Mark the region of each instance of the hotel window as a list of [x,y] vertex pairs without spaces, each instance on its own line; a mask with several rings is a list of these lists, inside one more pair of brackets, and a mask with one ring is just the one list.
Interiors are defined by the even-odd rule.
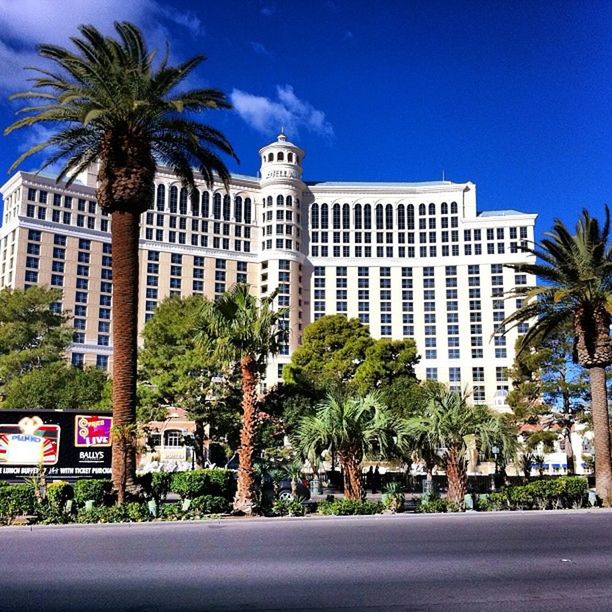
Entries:
[[473,401],[476,402],[485,402],[486,398],[485,393],[485,387],[483,386],[474,386],[473,389]]
[[97,355],[96,358],[96,367],[103,370],[107,370],[108,368],[108,356],[106,355]]

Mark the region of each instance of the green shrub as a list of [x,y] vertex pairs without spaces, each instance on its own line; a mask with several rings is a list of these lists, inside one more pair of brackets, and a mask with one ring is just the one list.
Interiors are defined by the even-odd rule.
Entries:
[[86,501],[93,500],[95,505],[103,505],[106,496],[110,493],[112,486],[112,482],[108,479],[84,479],[82,480],[78,480],[74,485],[74,498],[79,505],[84,505]]
[[540,510],[548,509],[550,501],[551,488],[549,484],[550,481],[544,480],[537,480],[523,486],[527,489],[533,500],[533,507]]
[[488,499],[492,510],[505,510],[509,509],[509,502],[507,494],[505,490],[497,491],[490,494]]
[[416,502],[415,512],[420,513],[443,513],[448,511],[448,503],[446,499],[426,496]]
[[446,511],[451,513],[462,512],[465,510],[464,505],[460,503],[447,500],[446,501]]
[[492,504],[488,495],[484,494],[480,494],[476,499],[474,508],[478,511],[491,511],[493,508]]
[[563,481],[564,485],[562,493],[562,497],[564,501],[564,507],[569,508],[576,508],[585,507],[588,502],[588,481],[586,478],[574,476],[567,476],[559,479],[559,480]]
[[165,501],[170,490],[173,473],[162,471],[159,472],[151,472],[139,475],[137,481],[142,489],[142,497],[146,500],[154,499],[157,503],[159,505]]
[[516,510],[577,508],[585,506],[588,500],[588,480],[582,477],[568,476],[545,480],[537,480],[522,486],[515,486],[492,493],[489,497],[487,503],[481,508],[477,503],[477,509],[490,510]]
[[220,496],[224,498],[228,501],[232,499],[235,492],[235,486],[234,475],[232,471],[220,468],[211,468],[179,472],[172,474],[170,486],[171,491],[180,495],[182,499],[194,499],[201,496],[208,495]]
[[152,474],[151,487],[151,492],[152,496],[157,502],[159,504],[165,501],[170,490],[172,474],[165,472],[155,472]]
[[6,524],[11,522],[15,517],[25,515],[33,515],[37,513],[38,506],[34,490],[29,484],[17,484],[13,485],[0,487],[0,524]]
[[291,500],[276,500],[272,507],[272,512],[274,516],[304,516],[305,512],[305,508],[302,502],[296,498]]
[[404,491],[402,485],[396,482],[390,482],[385,487],[381,499],[383,505],[385,509],[395,513],[396,512],[400,512],[404,509],[405,497]]
[[182,509],[182,503],[173,503],[171,504],[165,504],[161,507],[160,512],[160,518],[163,520],[173,521],[176,520],[183,520],[186,518],[185,514]]
[[50,509],[57,510],[61,512],[64,511],[67,501],[74,498],[74,489],[70,483],[63,481],[53,481],[47,487],[46,492],[48,504]]
[[537,497],[531,489],[527,486],[512,486],[505,491],[508,505],[511,510],[532,509],[537,502]]
[[78,523],[112,523],[135,522],[146,522],[152,519],[146,504],[135,502],[131,502],[120,506],[106,506],[94,507],[91,511],[81,510],[79,511],[76,519]]
[[193,499],[190,505],[188,512],[195,517],[202,515],[217,514],[222,514],[230,512],[230,504],[224,497],[212,495],[205,495]]
[[383,505],[379,502],[375,502],[364,500],[339,499],[331,501],[324,501],[318,504],[317,512],[324,515],[371,515],[383,512]]

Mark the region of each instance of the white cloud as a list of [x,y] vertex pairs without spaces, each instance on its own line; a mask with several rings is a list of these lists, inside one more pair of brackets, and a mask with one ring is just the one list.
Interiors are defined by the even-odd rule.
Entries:
[[289,136],[296,136],[302,127],[325,138],[332,138],[334,134],[333,128],[330,122],[326,120],[324,112],[316,109],[308,102],[300,99],[296,96],[291,85],[277,86],[277,100],[273,100],[267,97],[254,95],[234,88],[230,96],[231,101],[235,109],[244,121],[258,131],[268,135],[276,134],[282,127]]
[[201,23],[193,13],[167,9],[157,0],[0,0],[0,29],[3,39],[0,43],[0,90],[9,91],[25,88],[28,75],[22,69],[29,65],[41,65],[41,59],[36,56],[35,46],[40,43],[49,43],[69,47],[69,38],[78,34],[78,25],[93,24],[102,32],[109,34],[114,32],[113,25],[114,21],[130,21],[142,27],[151,48],[163,50],[168,33],[162,21],[171,21],[188,30],[193,36],[202,32]]
[[266,5],[261,8],[260,12],[263,16],[268,17],[270,17],[275,14],[276,10],[276,7],[272,5]]

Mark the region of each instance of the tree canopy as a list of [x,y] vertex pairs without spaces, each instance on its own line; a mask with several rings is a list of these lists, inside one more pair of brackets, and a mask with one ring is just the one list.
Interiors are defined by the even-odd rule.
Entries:
[[110,392],[107,374],[94,368],[75,368],[65,362],[65,352],[70,343],[73,331],[68,325],[69,317],[67,312],[57,312],[54,306],[61,298],[61,291],[37,286],[22,290],[4,289],[0,291],[0,383],[3,399],[2,408],[95,409],[110,407]]
[[[185,408],[198,425],[208,425],[208,435],[212,441],[228,443],[232,449],[236,447],[240,423],[240,406],[239,375],[236,368],[218,360],[208,348],[208,344],[196,341],[199,314],[206,303],[203,297],[196,295],[184,298],[169,297],[159,304],[152,318],[146,323],[142,333],[144,342],[139,357],[139,412],[142,419],[149,420],[153,418],[164,420],[167,407],[178,406]],[[199,447],[198,455],[202,460],[202,451]]]
[[15,377],[5,386],[2,407],[15,409],[82,410],[91,410],[110,409],[111,403],[110,384],[106,372],[96,368],[84,368],[74,367],[62,361],[56,361],[30,371],[20,376]]
[[67,313],[58,313],[51,306],[62,298],[61,290],[52,290],[37,286],[32,286],[25,290],[4,289],[0,291],[0,383],[5,384],[13,378],[50,363],[61,360],[64,352],[70,343],[73,332],[65,325],[68,319]]
[[375,340],[370,336],[369,328],[357,319],[348,319],[342,315],[328,315],[310,324],[305,329],[301,346],[292,354],[291,361],[285,369],[284,376],[286,381],[312,388],[320,392],[344,390],[363,395],[378,388],[387,402],[401,405],[398,395],[402,395],[405,402],[408,389],[417,383],[414,368],[419,359],[414,341],[409,339],[399,340],[381,339]]

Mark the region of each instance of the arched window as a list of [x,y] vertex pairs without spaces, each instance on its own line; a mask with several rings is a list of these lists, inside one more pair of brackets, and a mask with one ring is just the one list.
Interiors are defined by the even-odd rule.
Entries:
[[325,203],[321,205],[321,228],[324,229],[328,229],[329,224],[329,220],[328,205]]
[[403,204],[398,205],[397,213],[398,227],[399,230],[403,230],[406,228],[405,217],[405,208]]
[[365,204],[364,207],[364,229],[369,230],[370,230],[372,226],[372,222],[371,205],[369,204]]
[[202,217],[204,217],[208,218],[210,214],[209,205],[210,198],[209,193],[210,192],[206,191],[202,193]]
[[213,206],[213,215],[214,219],[220,220],[221,218],[221,194],[219,193],[215,193],[214,195]]
[[234,202],[234,217],[236,222],[242,222],[242,199],[240,196],[236,196]]
[[410,203],[407,207],[407,229],[412,230],[416,229],[415,228],[415,214],[414,205]]
[[282,195],[278,195],[276,200],[277,206],[283,206],[284,204],[284,199]]
[[183,187],[180,191],[180,193],[179,210],[180,214],[186,215],[187,213],[187,208],[188,194],[187,189]]
[[428,210],[429,215],[435,215],[436,213],[435,204],[430,202]]
[[252,211],[251,200],[250,198],[246,198],[244,202],[244,219],[245,223],[249,223],[250,224],[252,220]]
[[385,208],[385,228],[388,230],[393,229],[393,208],[391,204],[387,204]]
[[159,211],[163,211],[165,206],[165,187],[163,184],[159,184],[157,188],[157,195],[156,202],[157,210]]
[[268,157],[268,161],[272,162],[274,158],[273,153],[269,153]]
[[277,157],[277,161],[284,161],[284,156],[283,152],[278,152]]
[[200,194],[197,189],[192,189],[190,196],[191,201],[192,213],[195,216],[199,216],[199,212]]
[[376,229],[383,229],[383,206],[379,203],[376,207],[375,211],[376,215]]
[[287,195],[289,196],[286,196],[286,205],[288,206],[292,206],[293,202],[292,200],[292,196],[291,195]]
[[311,227],[315,229],[319,229],[319,207],[318,203],[314,203],[311,207]]
[[342,228],[345,229],[349,229],[350,227],[350,208],[349,206],[346,202],[343,206],[342,211]]
[[177,210],[178,196],[178,189],[175,185],[170,188],[170,212],[176,214]]
[[293,162],[293,154],[292,152],[288,152],[287,157],[287,161],[289,162]]
[[419,205],[419,214],[420,216],[424,216],[426,213],[426,207],[424,203],[423,203]]
[[341,226],[340,221],[340,205],[338,204],[334,204],[333,209],[333,229],[340,229]]
[[230,220],[231,214],[231,202],[230,197],[227,193],[223,198],[223,220],[228,221]]
[[442,202],[444,203],[441,203],[441,214],[446,215],[448,214],[448,205],[446,202]]
[[183,437],[180,430],[168,430],[164,432],[164,446],[169,447],[179,447],[183,445]]
[[357,204],[354,208],[354,219],[355,229],[362,229],[362,208],[361,204]]
[[458,214],[458,209],[457,202],[451,202],[451,214]]
[[272,196],[268,196],[267,199],[267,205],[271,207],[273,203],[273,199]]

